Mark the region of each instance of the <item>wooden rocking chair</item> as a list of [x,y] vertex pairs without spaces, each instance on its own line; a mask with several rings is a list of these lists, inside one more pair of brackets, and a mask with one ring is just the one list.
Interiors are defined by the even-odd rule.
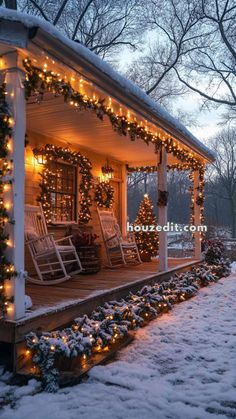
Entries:
[[49,234],[41,205],[39,206],[25,205],[25,233],[26,243],[29,249],[38,278],[27,277],[27,279],[31,282],[42,285],[46,285],[57,284],[70,279],[72,274],[78,274],[82,269],[81,263],[75,248],[72,243],[71,236],[66,237],[58,240],[54,240],[53,234]]
[[119,225],[113,211],[109,210],[102,210],[98,208],[98,213],[102,232],[103,238],[107,253],[108,261],[110,267],[118,267],[123,266],[129,264],[138,264],[142,263],[134,236],[135,235],[129,234],[127,237],[123,238],[120,229]]

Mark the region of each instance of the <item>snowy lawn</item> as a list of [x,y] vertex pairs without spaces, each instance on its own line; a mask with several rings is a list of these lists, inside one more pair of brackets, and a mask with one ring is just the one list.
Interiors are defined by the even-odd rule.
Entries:
[[28,386],[18,387],[9,386],[0,381],[0,400],[12,400],[11,404],[0,411],[0,418],[9,419],[23,419],[27,418],[40,419],[77,419],[159,419],[170,418],[179,419],[236,418],[236,273],[232,276],[208,287],[201,289],[196,297],[178,305],[170,312],[151,322],[149,326],[137,331],[134,343],[120,352],[118,360],[106,366],[99,366],[90,371],[88,380],[77,386],[60,390],[57,394],[37,393],[38,383],[32,379]]

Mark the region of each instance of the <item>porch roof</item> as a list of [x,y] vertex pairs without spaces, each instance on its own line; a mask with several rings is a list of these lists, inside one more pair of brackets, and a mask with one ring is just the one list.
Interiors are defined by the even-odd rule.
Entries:
[[[207,161],[213,161],[215,157],[214,153],[202,143],[181,124],[178,120],[173,117],[160,105],[155,102],[137,86],[114,70],[109,64],[105,62],[92,52],[81,45],[64,37],[54,26],[38,18],[0,7],[0,53],[4,51],[4,45],[18,48],[24,51],[32,53],[41,50],[49,54],[57,60],[85,77],[100,89],[117,100],[121,104],[132,110],[148,121],[152,124],[162,129],[168,134],[173,136],[183,144],[188,147]],[[143,155],[144,148],[153,150],[153,147],[148,147],[139,140],[138,145],[139,151],[134,160],[142,162],[149,160],[145,154],[144,160],[138,157]],[[122,152],[122,158],[118,158],[124,160]],[[131,151],[127,149],[128,154]],[[128,160],[133,161],[130,157]]]

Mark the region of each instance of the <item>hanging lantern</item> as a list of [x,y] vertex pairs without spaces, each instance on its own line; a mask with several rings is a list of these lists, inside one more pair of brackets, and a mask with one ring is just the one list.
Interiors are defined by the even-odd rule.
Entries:
[[37,149],[39,150],[34,149],[33,151],[34,157],[39,165],[44,165],[46,163],[47,159],[45,153],[43,149]]
[[114,169],[109,165],[108,160],[107,160],[106,164],[101,168],[102,172],[102,181],[104,182],[108,182],[112,179],[114,178]]

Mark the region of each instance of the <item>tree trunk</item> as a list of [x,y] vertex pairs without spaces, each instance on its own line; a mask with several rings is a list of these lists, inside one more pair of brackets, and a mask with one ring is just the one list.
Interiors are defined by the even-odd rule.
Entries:
[[232,236],[232,238],[236,238],[236,205],[234,201],[235,200],[231,198],[230,201],[231,220]]
[[5,0],[6,9],[7,8],[17,10],[17,0]]
[[147,191],[147,173],[145,173],[144,180],[144,192],[146,195]]

